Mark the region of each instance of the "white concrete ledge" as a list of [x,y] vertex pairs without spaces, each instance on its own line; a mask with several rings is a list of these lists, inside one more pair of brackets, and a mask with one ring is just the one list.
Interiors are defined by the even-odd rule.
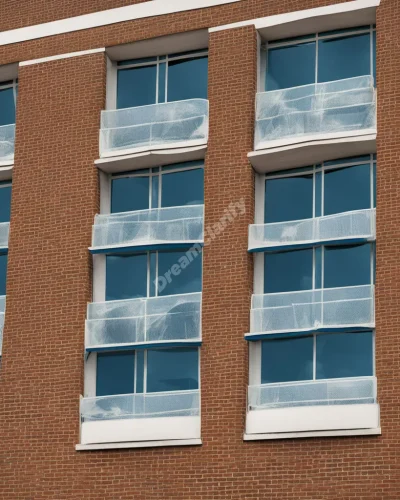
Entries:
[[79,444],[75,446],[76,451],[85,451],[102,450],[115,449],[138,448],[159,447],[182,446],[197,446],[202,445],[202,439],[188,439],[186,440],[176,440],[154,441],[131,442],[119,443],[109,443],[86,445]]
[[286,433],[293,433],[339,431],[357,430],[367,429],[367,430],[379,428],[379,404],[361,404],[306,406],[302,406],[282,408],[273,408],[248,411],[246,419],[246,435],[252,435]]
[[151,0],[132,5],[102,11],[41,24],[11,30],[0,33],[0,46],[62,34],[104,26],[132,20],[165,15],[178,12],[182,12],[238,2],[239,0]]
[[14,162],[0,162],[0,181],[10,180],[12,179],[13,163]]
[[341,430],[331,431],[300,432],[277,433],[261,434],[244,434],[243,440],[246,441],[271,440],[282,439],[307,438],[314,437],[341,437],[381,435],[381,427],[370,429]]
[[32,60],[24,61],[19,64],[20,67],[26,66],[49,62],[57,60],[70,58],[88,55],[105,52],[105,48],[97,48],[99,49],[94,49],[76,52],[61,54],[59,55],[46,57]]
[[380,0],[357,0],[318,8],[297,11],[261,18],[210,28],[210,33],[219,31],[253,25],[264,40],[274,40],[305,35],[318,32],[362,26],[365,25],[374,24],[376,19],[376,8],[380,5]]
[[359,156],[376,152],[376,130],[366,130],[364,131],[358,131],[345,134],[329,134],[316,136],[303,142],[290,143],[286,140],[286,145],[277,145],[283,141],[271,141],[268,148],[255,151],[249,153],[248,157],[255,170],[260,173],[265,173],[287,169],[301,167],[335,159],[354,156]]
[[159,166],[204,159],[207,149],[207,145],[201,145],[192,147],[156,150],[111,157],[99,159],[95,161],[95,165],[101,170],[107,173],[115,173]]
[[113,444],[134,442],[170,441],[200,439],[200,432],[201,424],[199,416],[182,416],[180,417],[126,418],[122,419],[104,420],[83,422],[81,425],[81,445]]

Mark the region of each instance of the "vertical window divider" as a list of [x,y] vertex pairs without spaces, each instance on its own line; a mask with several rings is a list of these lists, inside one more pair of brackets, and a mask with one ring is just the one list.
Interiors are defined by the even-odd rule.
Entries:
[[165,63],[166,64],[165,73],[165,98],[164,102],[168,102],[168,77],[169,61],[169,57],[167,53]]
[[147,254],[147,297],[151,296],[150,295],[150,267],[151,263],[150,258],[151,260],[150,252],[146,252]]
[[155,297],[158,297],[158,260],[159,252],[157,251],[155,252],[156,256],[156,270],[155,277],[156,275],[155,290]]
[[159,102],[159,66],[160,68],[159,61],[159,56],[157,56],[156,69],[156,100],[155,98],[157,105]]
[[[145,349],[144,352],[144,367],[143,386],[143,394],[146,394],[147,392],[147,363],[148,359],[147,354],[147,349]],[[144,400],[145,402],[145,397]]]
[[[373,40],[373,26],[371,23],[370,28],[370,73],[372,77],[374,74],[374,67]],[[376,87],[376,83],[374,80],[374,84]]]
[[319,83],[318,82],[318,56],[319,46],[318,48],[319,42],[319,35],[320,34],[316,33],[316,51],[315,55],[316,59],[315,64],[315,84]]
[[162,194],[162,182],[163,176],[162,169],[161,167],[157,167],[160,169],[159,172],[159,176],[158,193],[158,208],[161,208]]

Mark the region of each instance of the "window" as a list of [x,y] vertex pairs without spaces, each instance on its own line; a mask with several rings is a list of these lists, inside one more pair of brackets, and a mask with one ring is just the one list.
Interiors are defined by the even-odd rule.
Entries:
[[120,394],[148,393],[157,392],[194,390],[199,388],[198,361],[198,348],[172,348],[170,349],[150,349],[125,352],[101,353],[97,354],[97,369],[96,392],[97,396]]
[[371,26],[328,32],[275,42],[268,42],[267,47],[267,56],[266,91],[275,90],[301,86],[314,83],[320,83],[368,75],[373,75],[375,80],[375,65],[376,38],[375,27]]
[[16,80],[0,83],[0,126],[15,124],[16,108],[17,86]]
[[376,155],[367,155],[363,157],[351,158],[326,162],[322,164],[278,174],[271,174],[266,176],[264,210],[265,223],[271,223],[298,220],[341,213],[351,211],[374,208],[376,203],[375,198]]
[[193,51],[195,52],[146,58],[119,62],[117,68],[117,109],[197,98],[207,99],[208,61],[207,51]]
[[194,205],[204,204],[204,183],[203,162],[196,161],[138,171],[126,174],[114,175],[111,180],[111,213],[177,206]]
[[305,337],[268,340],[262,341],[262,359],[261,384],[292,382],[299,381],[371,376],[374,374],[373,363],[373,332],[343,333],[323,333]]

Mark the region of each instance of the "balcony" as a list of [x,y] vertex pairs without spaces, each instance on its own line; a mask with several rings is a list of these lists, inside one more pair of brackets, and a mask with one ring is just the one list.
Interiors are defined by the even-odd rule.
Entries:
[[256,171],[262,172],[309,165],[341,157],[362,155],[376,151],[376,92],[374,88],[372,75],[359,77],[280,90],[257,93],[256,106],[255,150],[248,155]]
[[121,349],[128,346],[136,347],[148,347],[160,345],[201,345],[201,293],[188,294],[160,297],[113,301],[88,304],[87,316],[85,332],[85,346],[87,351],[96,351]]
[[12,165],[14,158],[15,131],[15,123],[10,125],[0,126],[0,167]]
[[2,354],[3,331],[5,316],[5,308],[6,296],[0,296],[0,358]]
[[102,111],[101,118],[100,143],[100,160],[95,163],[105,171],[114,171],[118,163],[120,172],[134,163],[134,168],[141,168],[164,164],[203,159],[208,138],[208,100],[202,99],[190,99],[131,108]]
[[81,444],[113,443],[135,441],[175,440],[200,439],[200,394],[199,390],[182,391],[118,395],[82,398],[80,407],[81,419]]
[[106,253],[112,250],[133,248],[137,250],[150,247],[155,248],[178,247],[186,247],[191,244],[203,242],[203,223],[204,205],[193,205],[189,206],[172,207],[102,215],[96,215],[93,228],[91,253]]
[[375,209],[365,209],[331,215],[292,221],[254,225],[249,225],[249,244],[248,249],[250,252],[282,249],[294,246],[311,246],[317,243],[326,243],[341,242],[356,243],[375,239],[375,224],[376,214]]
[[248,410],[246,422],[246,434],[250,436],[253,434],[334,430],[375,429],[379,428],[379,406],[376,401],[377,397],[376,377],[359,377],[356,378],[316,380],[268,384],[249,386],[248,393]]
[[361,330],[374,328],[375,323],[374,312],[374,289],[373,285],[337,288],[309,290],[292,292],[274,293],[261,295],[253,295],[250,324],[251,333],[245,335],[247,340],[258,340],[274,334],[305,332],[348,330],[354,329]]

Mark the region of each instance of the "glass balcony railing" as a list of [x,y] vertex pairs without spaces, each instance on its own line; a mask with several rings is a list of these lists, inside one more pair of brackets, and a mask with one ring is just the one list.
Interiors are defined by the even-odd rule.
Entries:
[[208,100],[202,99],[192,99],[180,101],[170,102],[124,109],[102,111],[101,118],[100,143],[100,156],[104,157],[157,149],[187,147],[206,144],[208,136]]
[[259,150],[275,146],[315,139],[315,135],[334,136],[341,133],[361,132],[369,130],[373,132],[376,128],[376,94],[372,76],[363,76],[353,78],[324,83],[320,83],[285,89],[257,93],[256,109],[255,149]]
[[330,379],[266,384],[249,386],[248,391],[248,411],[305,406],[338,405],[363,404],[371,404],[376,403],[377,397],[377,386],[375,377],[359,377],[355,378]]
[[15,124],[0,126],[0,164],[3,162],[12,162],[14,158],[15,131]]
[[371,240],[375,239],[375,209],[366,209],[307,219],[274,223],[249,225],[249,251],[285,246],[302,245],[313,244],[319,242],[329,242],[347,240],[355,241],[364,240]]
[[199,390],[165,392],[138,394],[115,395],[107,396],[82,398],[80,409],[82,422],[89,422],[107,420],[152,418],[161,417],[173,417],[196,416],[200,416],[200,394]]
[[8,244],[9,232],[10,223],[8,222],[3,222],[5,223],[0,223],[0,248],[8,248]]
[[310,332],[322,330],[330,330],[356,328],[373,328],[375,323],[374,314],[374,285],[363,285],[350,287],[310,290],[291,292],[275,293],[260,295],[253,295],[252,299],[251,320],[250,325],[251,333],[246,334],[246,338],[251,340],[271,334],[291,332]]
[[93,350],[115,349],[119,347],[130,346],[172,343],[201,343],[201,293],[191,293],[189,294],[102,302],[88,304],[85,334],[85,346],[88,351]]
[[96,215],[92,238],[92,252],[97,249],[170,244],[194,243],[203,241],[203,223],[204,205],[189,205],[187,206],[162,208],[102,215]]
[[5,316],[5,310],[6,296],[0,296],[0,358],[2,354],[3,331]]

